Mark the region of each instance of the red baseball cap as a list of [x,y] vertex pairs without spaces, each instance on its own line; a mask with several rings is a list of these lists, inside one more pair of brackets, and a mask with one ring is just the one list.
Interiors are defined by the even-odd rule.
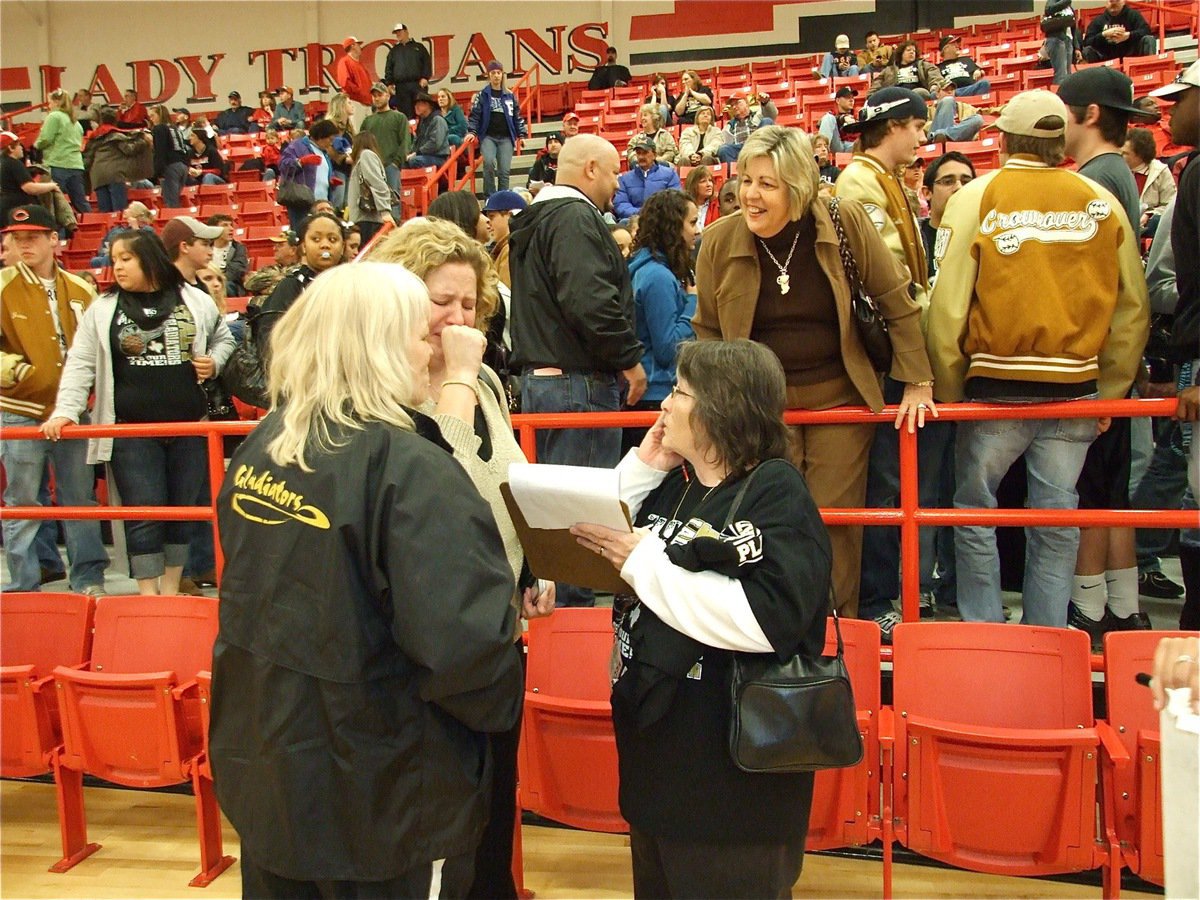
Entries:
[[0,131],[0,150],[5,150],[14,144],[19,142],[19,138],[15,133],[7,131]]
[[352,45],[357,44],[361,44],[362,42],[354,36],[349,36],[343,40],[342,44],[343,50],[348,50]]

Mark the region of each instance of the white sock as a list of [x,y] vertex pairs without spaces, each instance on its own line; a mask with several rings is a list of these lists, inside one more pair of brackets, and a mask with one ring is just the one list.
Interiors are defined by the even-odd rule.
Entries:
[[[1077,609],[1090,619],[1097,622],[1103,619],[1107,597],[1106,579],[1104,573],[1093,575],[1075,575],[1071,599]],[[1135,591],[1136,589],[1136,568],[1135,570]]]
[[1137,566],[1116,570],[1108,570],[1105,574],[1107,589],[1107,606],[1117,618],[1126,618],[1139,612],[1138,579],[1138,573]]

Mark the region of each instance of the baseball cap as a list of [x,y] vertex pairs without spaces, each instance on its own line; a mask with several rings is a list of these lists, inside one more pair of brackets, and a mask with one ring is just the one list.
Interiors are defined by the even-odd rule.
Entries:
[[393,33],[403,30],[408,30],[408,26],[402,22],[397,22],[392,29]]
[[841,50],[850,49],[850,42],[848,36],[845,34],[840,34],[836,36],[834,45],[835,49]]
[[1150,92],[1149,96],[1166,98],[1173,101],[1190,87],[1200,87],[1200,60],[1197,60],[1178,74],[1174,82]]
[[1059,86],[1058,97],[1067,106],[1085,106],[1093,104],[1140,117],[1145,115],[1144,111],[1133,105],[1134,95],[1133,83],[1128,76],[1114,67],[1100,66],[1081,70],[1068,75]]
[[511,190],[499,190],[489,196],[483,208],[483,212],[525,210],[528,205],[522,196]]
[[224,229],[220,226],[209,226],[190,216],[178,216],[168,221],[164,227],[161,236],[163,244],[168,248],[184,241],[192,241],[196,239],[214,240],[222,235]]
[[235,98],[241,100],[240,92],[234,90],[229,92],[228,97],[229,99]]
[[489,61],[486,68],[488,72],[495,71],[504,71],[504,65],[497,60],[494,59]]
[[[1004,106],[1000,116],[995,125],[1001,132],[1038,138],[1055,138],[1065,134],[1066,120],[1068,114],[1065,103],[1052,92],[1045,90],[1034,90],[1018,94]],[[1060,118],[1063,124],[1057,128],[1037,128],[1038,120],[1051,116]]]
[[293,246],[299,245],[299,235],[289,227],[284,227],[278,235],[273,235],[268,239],[274,243],[287,243]]
[[180,107],[174,108],[171,111],[177,114],[187,115],[190,116],[190,110],[186,107]]
[[57,224],[51,212],[40,204],[31,204],[14,208],[9,212],[7,225],[1,233],[7,233],[19,231],[43,231],[56,232]]
[[376,81],[370,88],[370,93],[381,93],[385,94],[389,92],[389,90],[386,84],[380,81]]
[[2,131],[0,134],[0,150],[6,150],[14,144],[19,142],[19,138],[15,133],[8,131]]
[[849,97],[857,97],[859,93],[849,86],[839,88],[835,95],[836,98]]
[[343,49],[345,50],[349,49],[352,45],[359,43],[363,43],[360,40],[353,36],[348,36],[343,40],[342,45]]
[[294,96],[295,93],[292,87],[286,85],[282,85],[274,89],[274,93],[278,94],[285,91]]
[[654,142],[644,136],[631,142],[629,146],[631,150],[648,150],[657,152],[657,148]]
[[944,50],[946,46],[952,43],[959,44],[959,36],[952,34],[947,34],[942,37],[939,42],[939,51]]
[[843,131],[852,133],[862,131],[869,123],[890,119],[900,119],[912,117],[924,120],[928,118],[928,110],[925,103],[919,95],[908,89],[896,87],[889,87],[881,89],[870,95],[858,114],[858,120],[842,127]]
[[580,119],[579,115],[573,111],[570,111],[563,115],[562,121],[572,120],[570,119],[578,120]]

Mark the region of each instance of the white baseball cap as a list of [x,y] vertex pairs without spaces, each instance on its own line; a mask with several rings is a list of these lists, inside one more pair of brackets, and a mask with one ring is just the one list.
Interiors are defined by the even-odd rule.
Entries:
[[1200,87],[1200,60],[1196,60],[1185,69],[1181,71],[1173,83],[1150,92],[1149,96],[1155,97],[1172,98],[1192,87]]

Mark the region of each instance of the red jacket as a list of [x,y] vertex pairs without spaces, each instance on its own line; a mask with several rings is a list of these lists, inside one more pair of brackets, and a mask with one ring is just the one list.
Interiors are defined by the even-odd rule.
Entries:
[[142,127],[146,125],[148,121],[148,113],[146,107],[140,101],[134,103],[129,109],[118,111],[117,121],[119,126],[130,127]]
[[352,100],[370,107],[371,101],[370,89],[372,84],[371,79],[364,65],[359,61],[345,54],[338,62],[336,68],[336,80],[341,88]]

